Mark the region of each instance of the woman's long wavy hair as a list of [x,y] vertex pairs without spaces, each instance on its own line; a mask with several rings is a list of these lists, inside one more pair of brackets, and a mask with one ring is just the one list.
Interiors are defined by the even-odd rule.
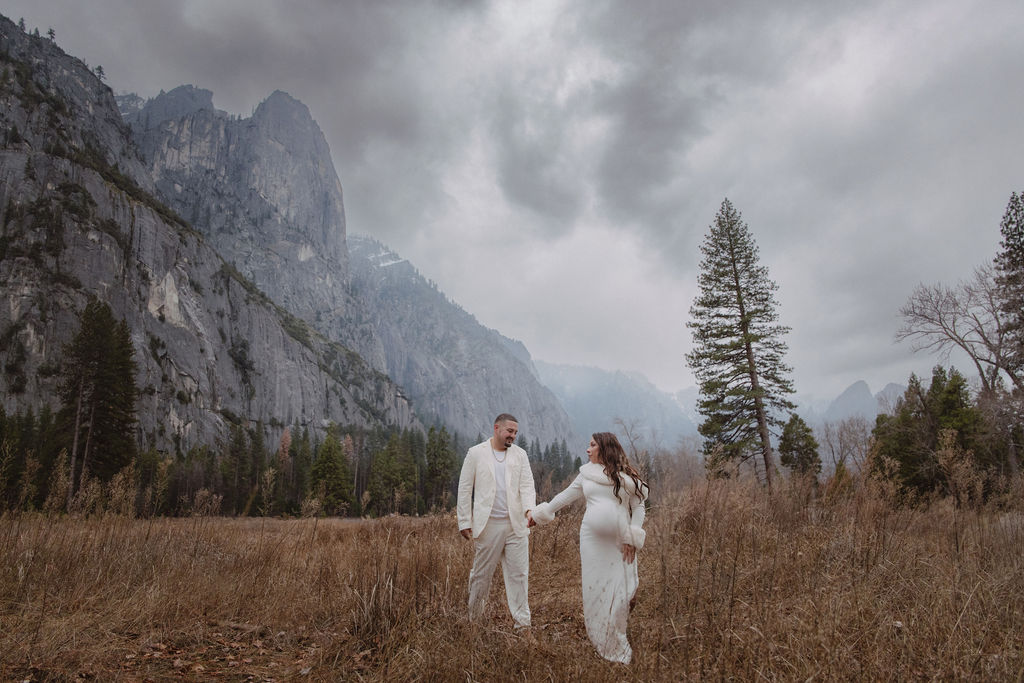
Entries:
[[619,473],[623,473],[633,479],[637,497],[642,501],[646,496],[644,489],[649,491],[649,487],[641,478],[638,471],[629,461],[620,443],[615,435],[609,432],[599,432],[591,435],[598,447],[598,460],[603,466],[603,471],[613,483],[616,499],[621,501],[619,494],[622,485]]

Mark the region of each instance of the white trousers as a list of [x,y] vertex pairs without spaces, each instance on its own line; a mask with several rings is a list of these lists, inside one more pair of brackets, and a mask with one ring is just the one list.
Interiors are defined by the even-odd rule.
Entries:
[[475,556],[469,579],[469,593],[468,610],[470,620],[476,620],[483,615],[494,572],[500,559],[509,609],[517,627],[530,627],[531,617],[528,602],[528,582],[529,560],[528,536],[519,536],[515,534],[508,520],[489,519],[480,535],[474,540]]

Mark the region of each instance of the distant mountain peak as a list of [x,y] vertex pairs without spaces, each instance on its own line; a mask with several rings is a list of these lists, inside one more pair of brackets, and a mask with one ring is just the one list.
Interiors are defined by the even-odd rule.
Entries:
[[311,129],[316,128],[316,133],[320,134],[320,129],[316,124],[307,106],[284,91],[276,90],[258,105],[253,115],[253,120],[257,122],[269,122],[273,125],[286,126],[290,134],[298,130],[308,133]]
[[155,121],[176,120],[202,110],[216,111],[213,105],[213,93],[209,90],[198,88],[192,85],[181,85],[167,92],[162,92],[147,102],[142,109],[147,111],[150,118]]
[[602,369],[590,366],[556,364],[534,361],[540,378],[562,402],[572,421],[575,432],[584,437],[599,431],[620,431],[615,420],[621,420],[639,430],[641,434],[654,438],[662,445],[673,445],[681,439],[696,436],[697,429],[676,398],[660,390],[642,373]]
[[873,422],[878,414],[888,412],[894,402],[894,396],[902,395],[903,389],[900,385],[890,383],[880,393],[872,394],[866,381],[858,380],[845,389],[841,394],[830,403],[822,418],[827,422],[836,422],[853,417],[862,417]]

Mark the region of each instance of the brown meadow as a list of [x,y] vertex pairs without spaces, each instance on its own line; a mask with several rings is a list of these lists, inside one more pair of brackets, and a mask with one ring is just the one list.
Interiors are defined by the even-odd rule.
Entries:
[[648,518],[648,546],[639,554],[641,586],[629,629],[635,659],[629,667],[607,663],[594,654],[582,622],[577,541],[580,510],[563,516],[531,537],[531,604],[535,626],[527,637],[514,633],[497,575],[485,624],[469,625],[464,618],[472,545],[458,536],[453,514],[376,520],[187,518],[142,520],[109,515],[76,518],[28,514],[0,519],[0,678],[7,680],[524,680],[922,680],[939,679],[1022,680],[1024,676],[1024,514],[1011,509],[964,511],[945,499],[912,508],[892,506],[884,494],[865,485],[840,497],[810,500],[809,491],[794,484],[770,496],[757,486],[734,481],[699,482],[654,504]]

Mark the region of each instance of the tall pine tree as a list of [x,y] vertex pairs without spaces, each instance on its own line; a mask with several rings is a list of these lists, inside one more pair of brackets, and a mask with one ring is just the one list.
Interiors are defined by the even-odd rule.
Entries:
[[766,485],[771,488],[774,467],[771,434],[781,428],[784,417],[796,406],[786,397],[794,391],[787,374],[792,370],[783,361],[787,347],[783,339],[789,328],[779,324],[775,296],[777,285],[769,279],[767,269],[759,263],[758,247],[739,212],[725,198],[701,247],[703,257],[698,283],[700,292],[690,310],[694,349],[685,356],[698,381],[701,397],[697,407],[705,419],[698,429],[705,438],[704,450],[708,456],[721,447],[722,458],[733,461],[743,461],[760,453],[764,464]]
[[136,453],[136,443],[133,431],[136,420],[135,409],[136,396],[134,350],[126,321],[115,321],[109,305],[91,299],[81,317],[81,327],[70,343],[65,346],[60,393],[62,401],[61,419],[69,433],[71,486],[68,491],[68,504],[81,475],[89,474],[105,481],[133,461]]
[[1005,317],[1005,330],[1010,343],[1010,363],[1015,371],[1020,371],[1024,366],[1024,193],[1018,195],[1015,191],[1011,196],[1000,225],[1001,239],[1001,250],[995,257],[996,279],[1001,311]]

